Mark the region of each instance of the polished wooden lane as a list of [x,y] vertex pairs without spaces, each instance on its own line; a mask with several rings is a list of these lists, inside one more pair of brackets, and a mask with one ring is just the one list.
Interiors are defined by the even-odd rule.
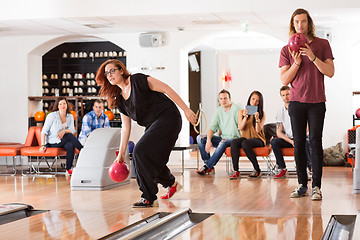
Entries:
[[[214,215],[193,228],[183,233],[176,239],[320,239],[332,214],[343,214],[356,215],[360,206],[360,195],[352,194],[352,168],[336,167],[325,167],[323,179],[323,201],[314,202],[308,197],[297,199],[290,199],[289,194],[297,185],[297,178],[276,179],[265,177],[258,179],[249,179],[245,177],[238,180],[229,181],[225,169],[225,164],[223,160],[216,166],[216,175],[202,176],[197,175],[193,169],[186,169],[184,175],[175,172],[176,179],[185,187],[170,200],[159,201],[159,208],[133,209],[130,205],[141,197],[135,180],[131,180],[130,184],[104,191],[71,191],[69,179],[62,176],[55,178],[35,178],[16,176],[0,176],[0,195],[1,203],[25,203],[31,205],[36,209],[51,211],[0,226],[0,239],[96,239],[153,214],[157,212],[173,212],[185,208],[189,208],[198,213],[216,213]],[[159,196],[164,193],[164,189],[160,187]],[[178,171],[180,167],[176,166],[171,169]]]
[[326,225],[323,221],[323,217],[320,215],[311,216],[305,215],[278,217],[264,217],[242,216],[235,214],[215,214],[198,225],[175,239],[218,239],[245,240],[252,239],[256,240],[273,239],[281,239],[285,240],[292,239],[321,239],[323,229],[325,229]]

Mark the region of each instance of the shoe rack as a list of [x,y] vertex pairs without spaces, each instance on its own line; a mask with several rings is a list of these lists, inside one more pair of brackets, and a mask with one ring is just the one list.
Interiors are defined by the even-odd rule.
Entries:
[[[101,86],[96,85],[95,77],[97,70],[102,63],[109,59],[117,59],[121,61],[126,65],[126,51],[118,46],[110,42],[105,41],[103,42],[78,42],[64,43],[52,49],[43,56],[42,63],[42,83],[43,97],[64,96],[74,97],[81,96],[86,97],[87,100],[90,97],[97,97]],[[43,99],[43,108],[44,112],[48,112],[54,101]],[[87,104],[88,100],[83,101],[78,101],[79,106],[76,106],[80,109],[88,108]],[[107,102],[105,102],[105,108],[107,108]]]

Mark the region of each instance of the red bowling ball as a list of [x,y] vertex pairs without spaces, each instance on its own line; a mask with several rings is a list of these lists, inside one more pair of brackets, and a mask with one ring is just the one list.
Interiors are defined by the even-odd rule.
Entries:
[[308,43],[308,39],[307,38],[304,34],[300,33],[294,33],[289,39],[288,45],[291,50],[297,52],[299,52],[300,48],[305,47],[305,43]]
[[355,114],[357,118],[360,118],[360,108],[357,109]]
[[109,175],[111,179],[115,182],[121,182],[125,181],[128,177],[130,172],[129,169],[128,165],[124,162],[119,162],[121,163],[115,162],[110,166],[109,171]]

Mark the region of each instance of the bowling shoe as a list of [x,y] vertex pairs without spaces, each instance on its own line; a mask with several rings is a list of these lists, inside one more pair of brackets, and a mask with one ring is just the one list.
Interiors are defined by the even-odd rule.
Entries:
[[241,172],[237,171],[230,177],[230,180],[235,180],[241,178],[240,173]]
[[313,201],[317,201],[322,200],[322,195],[321,191],[319,187],[315,186],[312,191],[312,195],[311,198]]
[[65,175],[67,176],[71,176],[72,174],[72,170],[70,169],[68,170],[66,170]]
[[262,175],[261,171],[257,172],[259,171],[253,170],[251,174],[250,172],[250,175],[247,177],[251,178],[255,178],[263,176]]
[[167,191],[165,195],[161,196],[161,199],[167,199],[171,198],[174,194],[182,189],[182,185],[181,185],[177,182],[175,182],[174,186],[169,187],[168,186]]
[[132,207],[135,208],[142,208],[153,207],[157,207],[158,205],[158,201],[156,200],[152,203],[150,203],[150,201],[144,198],[141,198],[139,201],[134,203]]
[[290,198],[297,198],[305,196],[309,195],[307,193],[307,189],[309,189],[301,184],[299,184],[297,188],[290,194]]
[[210,169],[205,165],[198,170],[195,172],[198,173],[199,175],[203,175],[207,174],[209,175],[211,174],[215,174],[215,169],[213,168]]
[[279,173],[278,174],[273,177],[275,178],[282,178],[286,177],[287,169],[281,169]]

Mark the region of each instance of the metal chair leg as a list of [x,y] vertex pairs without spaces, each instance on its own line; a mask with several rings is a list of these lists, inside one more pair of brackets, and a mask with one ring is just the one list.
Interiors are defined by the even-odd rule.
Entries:
[[276,165],[273,164],[269,156],[265,156],[267,157],[263,157],[267,165],[268,176],[275,175],[275,171]]
[[15,160],[16,156],[11,156],[12,158],[12,166],[11,166],[13,171],[12,172],[10,171],[9,173],[9,166],[8,157],[10,156],[5,156],[5,170],[6,168],[5,172],[0,172],[0,175],[8,176],[12,176],[16,175],[16,173]]

